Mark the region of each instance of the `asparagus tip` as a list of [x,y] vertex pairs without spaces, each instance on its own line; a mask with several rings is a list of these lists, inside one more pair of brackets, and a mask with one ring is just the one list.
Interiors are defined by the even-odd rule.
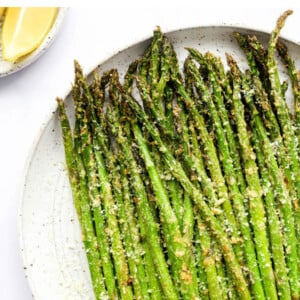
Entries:
[[83,77],[83,73],[82,68],[78,61],[76,60],[74,60],[75,77],[75,81],[76,83],[76,79],[81,78]]
[[287,10],[278,18],[276,27],[280,30],[283,27],[286,20],[288,16],[292,14],[294,12],[291,10]]
[[63,102],[62,98],[58,97],[57,96],[56,100],[58,104],[58,105],[62,105],[63,103]]
[[154,30],[154,34],[157,34],[162,35],[161,27],[158,25],[157,24]]
[[234,33],[233,31],[233,36],[237,39],[243,37],[243,35],[239,32],[235,31]]
[[277,41],[279,37],[280,32],[283,27],[288,16],[292,14],[294,12],[291,10],[286,10],[277,20],[275,29],[273,30],[269,43],[269,53],[268,53],[270,57],[273,55],[273,49],[275,48]]
[[234,59],[230,54],[226,52],[225,54],[227,62],[230,67],[232,67],[236,65],[236,61]]

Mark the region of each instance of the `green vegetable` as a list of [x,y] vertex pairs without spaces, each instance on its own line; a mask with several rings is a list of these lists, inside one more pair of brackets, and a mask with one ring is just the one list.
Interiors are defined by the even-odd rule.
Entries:
[[[278,42],[279,33],[290,11],[286,11],[278,20],[266,50],[257,36],[237,33],[233,34],[246,55],[249,69],[241,71],[237,63],[230,54],[226,54],[229,71],[220,58],[209,52],[204,54],[190,47],[182,69],[171,41],[157,26],[153,33],[153,38],[141,57],[130,64],[124,78],[119,78],[118,70],[113,69],[100,74],[96,70],[90,84],[75,61],[75,80],[72,92],[75,108],[75,127],[70,126],[63,101],[58,99],[59,114],[69,180],[80,225],[94,291],[96,299],[274,299],[299,299],[299,227],[300,168],[299,159],[299,88],[298,71],[284,44]],[[292,85],[295,104],[295,117],[289,112],[286,102],[288,82],[280,79],[275,53],[277,49],[287,69]]]

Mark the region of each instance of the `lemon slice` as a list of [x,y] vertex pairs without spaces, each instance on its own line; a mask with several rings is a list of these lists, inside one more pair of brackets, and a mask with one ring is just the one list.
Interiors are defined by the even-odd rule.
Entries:
[[12,8],[7,8],[3,25],[2,42],[2,50],[3,48],[2,56],[4,60],[13,62],[36,49],[42,42],[51,28],[57,14],[57,8],[53,7],[28,7],[24,8],[16,7],[10,7]]
[[0,7],[0,18],[2,16],[5,10],[5,7]]

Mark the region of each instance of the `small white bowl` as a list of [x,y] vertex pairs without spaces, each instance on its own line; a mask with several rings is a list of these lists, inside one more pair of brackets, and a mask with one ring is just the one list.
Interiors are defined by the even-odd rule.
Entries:
[[[58,13],[52,27],[47,35],[39,47],[35,50],[29,54],[25,56],[16,62],[9,62],[2,59],[2,41],[0,37],[0,78],[18,71],[31,64],[43,54],[48,48],[52,43],[59,30],[61,26],[67,11],[67,8],[59,8]],[[0,23],[0,36],[2,35],[3,18],[1,18]]]

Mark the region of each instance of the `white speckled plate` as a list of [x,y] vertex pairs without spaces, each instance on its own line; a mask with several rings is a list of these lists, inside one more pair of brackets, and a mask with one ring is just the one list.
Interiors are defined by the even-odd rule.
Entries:
[[[38,59],[48,48],[52,43],[58,32],[61,26],[68,8],[59,8],[56,18],[49,32],[39,47],[35,50],[29,54],[21,58],[16,62],[9,62],[2,59],[2,39],[0,38],[0,78],[16,72],[20,70],[29,65]],[[0,36],[1,38],[2,32],[3,16],[0,20]]]
[[[65,168],[64,153],[57,112],[54,112],[36,143],[29,158],[27,173],[24,180],[23,200],[20,210],[20,230],[21,248],[27,275],[35,298],[44,300],[49,299],[61,300],[65,299],[80,300],[94,299],[91,284],[87,263],[81,241],[80,229],[73,204],[69,185]],[[228,52],[238,59],[241,65],[245,66],[245,58],[232,36],[232,31],[249,32],[257,34],[262,40],[267,41],[269,36],[265,33],[236,27],[216,26],[218,27],[207,27],[183,29],[168,33],[181,60],[186,56],[185,46],[195,47],[203,51],[211,51],[224,58],[224,53]],[[129,63],[142,53],[150,40],[146,40],[118,53],[103,63],[100,71],[116,66],[123,75]],[[298,67],[300,63],[300,52],[299,46],[291,42],[286,42]],[[69,114],[72,114],[72,103],[70,97],[66,97],[66,102]]]

